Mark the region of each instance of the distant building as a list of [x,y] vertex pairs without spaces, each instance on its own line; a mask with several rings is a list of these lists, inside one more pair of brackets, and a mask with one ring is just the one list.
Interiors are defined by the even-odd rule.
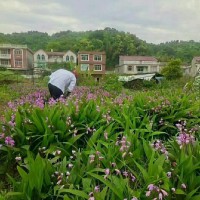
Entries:
[[198,74],[200,74],[200,57],[195,57],[192,59],[191,68],[191,76],[193,76],[193,77],[197,75]]
[[76,54],[69,50],[65,52],[53,52],[53,49],[51,52],[47,52],[41,49],[34,53],[34,67],[37,68],[42,68],[46,67],[48,63],[58,63],[67,62],[71,62],[75,64],[76,64],[77,60],[77,58]]
[[102,76],[105,75],[106,65],[106,54],[103,50],[103,52],[93,51],[79,51],[78,54],[78,66],[80,73],[88,73],[92,75],[96,80],[97,81],[99,81]]
[[27,45],[8,44],[7,44],[0,44],[0,66],[5,67],[8,69],[22,71],[27,71],[33,69],[33,53],[27,46]]
[[130,74],[128,75],[137,74],[152,73],[159,72],[160,68],[158,60],[156,58],[148,56],[119,56],[119,64],[115,69],[115,73],[124,74]]

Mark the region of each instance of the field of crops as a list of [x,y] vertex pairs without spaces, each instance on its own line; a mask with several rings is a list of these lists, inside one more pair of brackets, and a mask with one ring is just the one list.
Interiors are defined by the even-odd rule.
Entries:
[[28,95],[21,96],[9,102],[0,122],[0,200],[8,199],[37,200],[41,199],[50,200],[69,200],[73,199],[80,200],[84,199],[93,200],[118,200],[155,199],[200,200],[200,103],[199,92],[194,89],[173,88],[132,92],[128,91],[119,93],[102,89],[102,87],[88,87],[78,86],[68,99],[61,98],[57,101],[48,98],[48,92],[44,89],[31,90]]

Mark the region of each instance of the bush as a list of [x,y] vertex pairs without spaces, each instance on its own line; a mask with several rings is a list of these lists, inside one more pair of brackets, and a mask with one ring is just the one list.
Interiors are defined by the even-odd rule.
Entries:
[[174,80],[182,77],[183,75],[181,67],[181,60],[179,59],[174,59],[176,60],[171,60],[168,64],[168,65],[164,67],[161,71],[161,75],[162,74],[169,80]]
[[105,75],[102,80],[100,84],[100,85],[104,90],[109,91],[114,91],[118,93],[122,91],[123,87],[123,83],[118,80],[118,76],[115,74],[108,74],[110,75]]

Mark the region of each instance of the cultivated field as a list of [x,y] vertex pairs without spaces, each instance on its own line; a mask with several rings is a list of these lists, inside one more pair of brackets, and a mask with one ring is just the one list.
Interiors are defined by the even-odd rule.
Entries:
[[[78,86],[68,99],[60,99],[56,101],[50,98],[44,82],[27,83],[22,81],[13,86],[13,84],[3,86],[1,91],[2,103],[1,107],[0,148],[0,199],[38,199],[63,199],[116,200],[157,199],[181,199],[200,200],[200,148],[199,144],[200,134],[200,103],[199,92],[189,84],[184,89],[185,81],[167,83],[165,87],[161,85],[154,88],[135,91],[123,90],[117,92],[116,87],[97,87]],[[44,99],[49,101],[44,104]],[[117,83],[110,83],[113,86]]]

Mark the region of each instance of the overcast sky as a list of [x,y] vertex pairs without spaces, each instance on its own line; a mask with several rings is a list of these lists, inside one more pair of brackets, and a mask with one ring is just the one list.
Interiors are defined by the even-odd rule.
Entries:
[[100,30],[104,29],[106,27],[114,28],[120,31],[129,32],[136,35],[137,37],[150,43],[158,43],[175,40],[182,40],[187,41],[192,40],[200,42],[200,0],[0,0],[0,33],[6,33],[35,31],[46,32],[51,35],[53,33],[70,30],[75,31]]

